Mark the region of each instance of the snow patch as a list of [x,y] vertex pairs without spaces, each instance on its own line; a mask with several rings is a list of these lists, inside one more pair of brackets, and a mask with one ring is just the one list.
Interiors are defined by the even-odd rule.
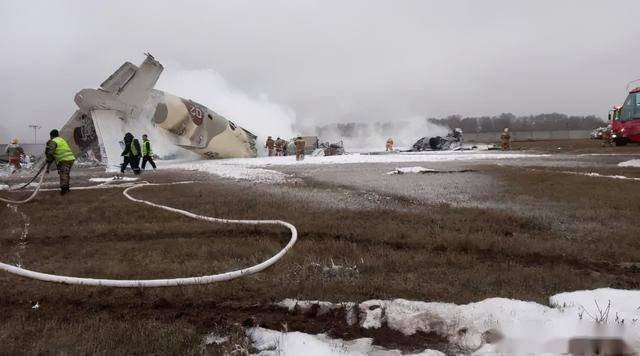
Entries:
[[9,186],[4,184],[0,184],[0,190],[6,190],[10,187]]
[[292,176],[273,170],[266,169],[266,167],[275,166],[305,165],[342,164],[369,163],[429,162],[440,162],[503,159],[516,159],[536,157],[545,157],[550,155],[509,153],[446,152],[435,152],[405,153],[399,153],[380,155],[358,154],[351,154],[335,156],[308,156],[302,161],[296,161],[294,156],[247,158],[215,160],[179,161],[167,162],[159,168],[164,169],[173,169],[192,170],[210,173],[226,178],[246,180],[260,182],[283,183],[291,180]]
[[625,161],[618,164],[618,166],[625,167],[640,167],[640,159],[632,159],[634,160]]
[[[640,350],[640,290],[619,290],[606,288],[593,290],[562,293],[550,297],[550,307],[538,303],[502,298],[492,298],[464,305],[446,303],[411,301],[402,299],[365,301],[356,306],[359,326],[363,328],[375,328],[388,327],[407,335],[412,335],[418,332],[435,333],[446,338],[452,347],[466,353],[522,353],[541,352],[566,353],[570,351],[569,342],[581,338],[619,340],[627,351]],[[304,305],[308,302],[288,299],[283,305]],[[331,303],[321,302],[324,308],[332,308]]]
[[383,356],[417,355],[426,356],[440,356],[445,354],[438,351],[428,350],[418,354],[404,354],[398,350],[390,350],[379,347],[372,344],[373,340],[370,338],[363,338],[347,341],[340,339],[332,339],[324,334],[313,335],[300,332],[282,332],[256,327],[248,330],[248,334],[253,343],[253,347],[259,351],[254,355],[265,356],[298,356],[302,355],[309,356],[343,355],[356,356],[374,355]]
[[214,344],[216,345],[220,345],[227,342],[229,339],[228,335],[224,337],[211,332],[210,334],[206,335],[205,339],[204,340],[205,345],[210,345]]
[[620,175],[602,175],[598,173],[593,172],[587,173],[581,173],[575,172],[565,171],[562,173],[581,175],[593,177],[607,178],[611,179],[632,180],[636,181],[640,181],[640,178],[622,176]]
[[94,182],[103,182],[101,183],[110,182],[116,182],[127,181],[125,182],[132,181],[138,181],[139,179],[140,178],[124,177],[116,176],[116,177],[96,178],[90,178],[89,181]]
[[290,176],[274,170],[252,167],[245,165],[229,162],[235,160],[208,160],[206,161],[198,161],[182,163],[172,163],[163,165],[162,169],[180,169],[198,171],[204,172],[217,175],[221,177],[226,178],[259,182],[284,183]]
[[391,171],[384,174],[391,175],[401,174],[412,173],[420,173],[429,172],[433,172],[436,170],[418,166],[414,166],[416,167],[405,167],[397,168],[393,171]]

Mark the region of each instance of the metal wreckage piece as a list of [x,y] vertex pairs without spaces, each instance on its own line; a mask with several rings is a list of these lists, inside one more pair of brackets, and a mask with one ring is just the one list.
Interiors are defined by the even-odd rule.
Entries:
[[68,141],[74,153],[81,155],[85,153],[103,162],[119,160],[121,149],[119,142],[126,132],[131,131],[136,137],[150,130],[159,130],[176,145],[196,153],[206,158],[235,158],[256,157],[256,135],[241,127],[201,104],[153,88],[164,68],[152,55],[146,53],[146,59],[139,67],[127,62],[102,83],[98,89],[84,89],[77,93],[74,100],[79,108],[59,132]]
[[419,139],[416,143],[414,143],[410,151],[417,151],[440,150],[459,150],[463,149],[463,144],[464,142],[462,129],[456,128],[452,132],[448,134],[444,137],[439,136],[429,137],[423,137]]

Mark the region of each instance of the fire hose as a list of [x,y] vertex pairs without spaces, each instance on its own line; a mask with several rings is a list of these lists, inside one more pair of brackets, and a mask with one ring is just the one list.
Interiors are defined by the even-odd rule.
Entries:
[[40,175],[40,179],[35,189],[31,195],[27,198],[23,200],[14,200],[0,197],[0,201],[7,203],[14,204],[24,204],[29,202],[34,199],[39,192],[46,174],[41,174],[46,165],[43,165],[33,178],[28,182],[22,186],[11,191],[15,191],[20,190],[26,187],[30,184]]
[[[170,287],[208,284],[231,280],[260,272],[276,263],[291,249],[297,240],[297,230],[295,226],[282,220],[248,220],[216,218],[197,214],[184,210],[171,207],[132,197],[129,192],[147,186],[156,186],[198,183],[191,182],[153,183],[144,182],[131,185],[123,191],[123,195],[131,201],[183,215],[198,220],[228,224],[251,225],[276,225],[283,226],[290,230],[291,236],[286,246],[267,260],[253,266],[219,274],[190,277],[163,279],[133,280],[105,279],[64,276],[39,272],[30,270],[0,262],[0,270],[24,277],[42,281],[74,285],[131,288]],[[45,175],[43,173],[36,188],[30,197],[25,200],[18,202],[9,201],[10,203],[21,204],[30,201],[37,195]],[[79,187],[86,189],[94,189],[105,188],[99,185],[92,187]],[[123,185],[115,185],[111,187],[117,187]],[[3,202],[8,200],[0,198]]]

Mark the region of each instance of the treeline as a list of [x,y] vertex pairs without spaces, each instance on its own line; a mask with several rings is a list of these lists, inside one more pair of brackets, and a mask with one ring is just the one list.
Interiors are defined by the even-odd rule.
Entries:
[[558,113],[542,114],[526,116],[516,116],[510,113],[504,113],[497,116],[467,117],[462,117],[458,115],[453,115],[443,118],[428,118],[427,121],[434,124],[445,126],[451,129],[460,128],[465,132],[476,132],[480,133],[489,132],[498,132],[508,128],[513,131],[546,131],[569,130],[591,130],[604,125],[606,121],[594,115],[584,116],[569,116],[565,114]]

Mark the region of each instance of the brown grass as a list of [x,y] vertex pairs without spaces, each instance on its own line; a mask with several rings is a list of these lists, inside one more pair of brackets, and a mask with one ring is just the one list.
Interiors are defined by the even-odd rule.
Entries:
[[[36,353],[105,354],[186,354],[202,352],[201,337],[213,330],[225,329],[258,314],[260,323],[276,326],[291,317],[264,305],[286,298],[316,299],[334,301],[360,301],[373,298],[400,298],[465,303],[498,296],[546,302],[549,295],[561,291],[601,287],[640,288],[638,273],[618,266],[618,262],[635,261],[640,252],[637,217],[640,212],[638,182],[615,181],[616,187],[625,193],[625,201],[610,199],[612,187],[597,179],[544,171],[524,172],[518,168],[480,168],[486,174],[491,174],[504,183],[502,192],[495,200],[497,209],[418,205],[392,196],[391,205],[369,210],[320,208],[312,201],[292,200],[249,185],[219,181],[193,185],[143,188],[133,193],[138,197],[212,216],[235,218],[284,219],[298,226],[300,241],[282,261],[265,272],[247,278],[214,285],[165,289],[139,290],[69,287],[26,280],[6,274],[0,274],[0,344],[4,354]],[[279,228],[251,228],[200,222],[128,201],[119,189],[95,191],[75,191],[65,198],[52,193],[43,194],[35,203],[19,207],[33,220],[23,258],[26,267],[41,271],[82,276],[122,278],[153,278],[210,274],[250,265],[270,256],[287,242],[287,231]],[[22,223],[9,209],[0,209],[0,252],[3,262],[12,259]],[[312,321],[297,324],[299,329],[319,331],[327,321]],[[283,190],[327,190],[332,187],[294,185]],[[323,272],[322,267],[332,263],[353,268],[343,271]],[[30,308],[36,301],[42,306],[36,310]]]

